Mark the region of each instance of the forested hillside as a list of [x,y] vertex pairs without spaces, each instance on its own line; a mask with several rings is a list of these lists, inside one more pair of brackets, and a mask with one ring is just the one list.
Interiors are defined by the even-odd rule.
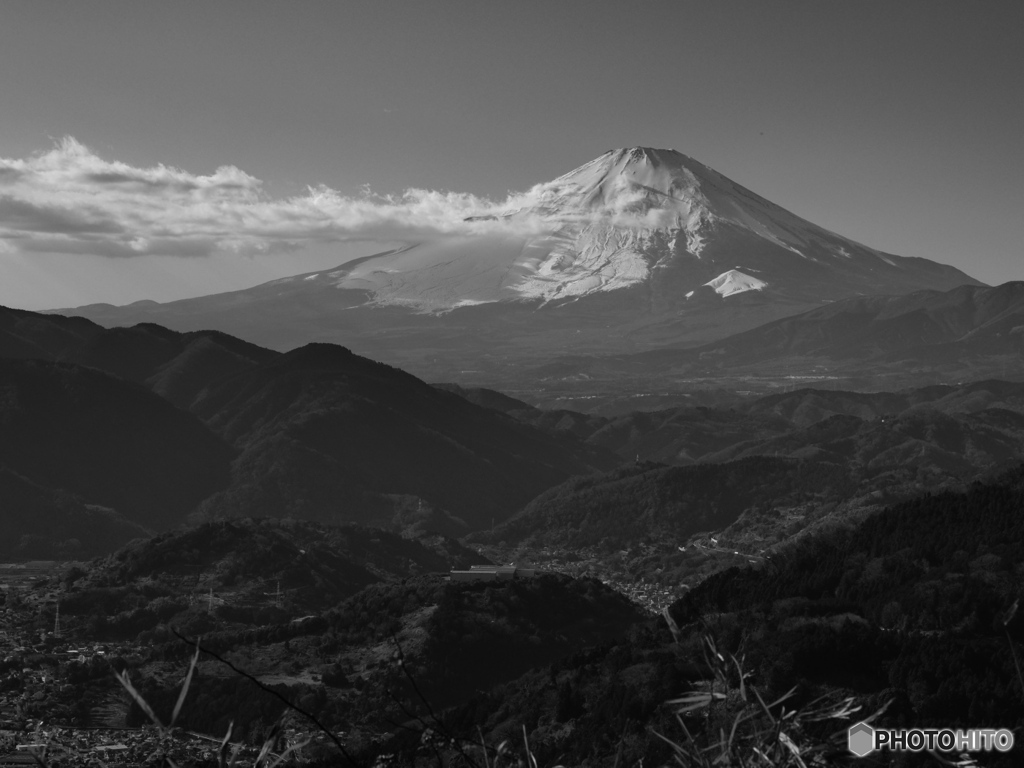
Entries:
[[[671,761],[673,752],[654,732],[713,754],[741,755],[762,708],[749,694],[755,687],[764,703],[793,690],[784,707],[790,714],[786,731],[806,757],[827,764],[846,764],[845,728],[879,711],[877,723],[890,727],[1006,727],[1019,735],[1024,724],[1024,681],[1017,663],[1024,655],[1024,617],[1018,609],[1024,560],[1024,466],[989,482],[975,484],[964,492],[924,495],[876,514],[854,528],[805,537],[757,565],[732,568],[707,579],[670,608],[675,630],[660,619],[633,631],[627,640],[604,649],[575,653],[550,667],[478,696],[447,714],[444,721],[456,733],[479,727],[494,741],[515,737],[524,722],[537,760],[572,765]],[[691,691],[707,697],[683,715],[684,732],[666,702]],[[723,750],[718,727],[730,727],[740,712],[750,721],[738,727],[736,750]],[[1018,766],[1019,746],[1010,754],[977,755],[979,766]],[[872,758],[877,765],[932,765],[883,753]],[[835,712],[848,708],[845,718],[802,721],[804,712]],[[750,706],[740,696],[740,673]],[[720,691],[720,701],[707,694]]]
[[473,541],[567,548],[599,546],[610,551],[645,542],[684,542],[695,533],[723,530],[743,516],[778,518],[777,508],[796,506],[809,501],[832,502],[857,490],[849,471],[837,464],[758,457],[730,463],[669,467],[649,463],[629,466],[603,474],[575,478],[538,496],[519,514],[494,530],[473,535]]
[[[341,523],[369,523],[397,530],[433,531],[460,535],[505,519],[543,490],[574,475],[612,467],[619,459],[600,447],[587,446],[572,436],[554,435],[432,387],[399,370],[353,354],[341,346],[314,344],[286,353],[273,352],[214,331],[180,333],[150,324],[108,330],[85,320],[0,308],[0,468],[9,472],[0,488],[10,509],[4,550],[17,557],[108,552],[144,531],[164,530],[185,521],[257,516],[293,517]],[[111,538],[106,545],[84,530],[97,515],[84,509],[106,509],[103,525]],[[122,531],[111,523],[122,518],[128,522]]]
[[[113,508],[122,518],[144,528],[155,529],[180,523],[201,500],[227,484],[234,451],[197,419],[141,386],[92,369],[61,363],[0,359],[0,465],[10,473],[2,491],[9,494],[5,504],[10,525],[17,516],[30,523],[23,500],[55,524],[81,504]],[[40,535],[42,531],[23,529],[23,535]],[[65,538],[89,537],[80,531]],[[17,492],[13,478],[20,477]],[[29,485],[40,489],[30,494]]]
[[474,530],[505,519],[543,490],[573,475],[613,466],[617,461],[608,453],[559,440],[511,418],[436,389],[403,372],[332,345],[311,344],[285,354],[256,369],[219,382],[193,407],[196,413],[242,452],[233,465],[232,486],[203,503],[202,516],[292,516],[338,522],[347,521],[388,525],[395,512],[389,493],[416,496],[453,514]]

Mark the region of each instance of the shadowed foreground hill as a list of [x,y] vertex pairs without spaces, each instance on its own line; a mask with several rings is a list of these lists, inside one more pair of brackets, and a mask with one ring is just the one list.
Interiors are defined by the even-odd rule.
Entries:
[[[731,638],[759,637],[747,648],[764,679],[779,687],[801,679],[808,683],[846,686],[895,698],[886,722],[896,725],[980,726],[989,721],[1018,729],[1024,717],[1021,676],[1016,666],[1024,639],[1024,619],[1017,609],[1024,552],[1024,468],[1018,468],[987,484],[977,483],[965,492],[922,496],[873,516],[852,531],[842,530],[801,540],[762,568],[734,568],[711,577],[671,607],[671,614],[682,624],[704,618],[718,624]],[[845,663],[835,664],[838,653]]]
[[[194,416],[184,412],[144,388],[94,370],[57,363],[0,359],[0,465],[35,487],[46,490],[31,503],[38,506],[52,490],[77,498],[69,504],[89,504],[112,508],[129,521],[152,529],[180,523],[198,502],[226,483],[233,451]],[[11,497],[4,506],[9,515],[27,514]],[[13,483],[4,484],[5,491],[15,493]],[[26,486],[22,482],[20,494],[25,501]]]
[[64,491],[41,487],[5,467],[0,470],[0,558],[7,560],[88,558],[103,554],[133,539],[145,537],[150,532],[139,524],[130,522],[111,509],[83,503],[80,498]]
[[232,485],[203,504],[203,514],[212,517],[248,515],[293,516],[324,520],[388,523],[394,511],[386,493],[417,496],[462,518],[473,530],[504,519],[543,490],[574,475],[612,466],[616,459],[601,451],[555,438],[504,415],[428,385],[403,371],[360,357],[335,345],[311,344],[285,354],[249,372],[219,382],[194,404],[194,411],[242,452],[234,464]]
[[[793,689],[779,725],[800,748],[806,764],[845,765],[851,760],[844,737],[849,724],[883,709],[876,724],[892,728],[1011,728],[1019,735],[1024,716],[1022,679],[1015,663],[1024,651],[1024,617],[1017,607],[1024,554],[1024,470],[1022,466],[989,483],[977,483],[965,492],[922,496],[874,515],[857,527],[804,538],[760,565],[732,568],[707,579],[670,608],[677,630],[673,634],[663,620],[638,629],[610,648],[581,652],[477,696],[446,713],[443,721],[454,733],[471,734],[479,727],[490,744],[521,737],[524,722],[538,764],[605,766],[672,763],[672,752],[654,732],[716,755],[726,751],[736,765],[750,753],[750,722],[738,726],[734,748],[720,748],[722,727],[727,735],[739,710],[754,718],[763,711],[751,688],[767,703]],[[846,702],[860,708],[840,719],[797,725],[799,711]],[[1020,765],[1020,739],[1011,753],[979,755],[978,764],[1003,768]],[[692,692],[706,695],[681,708],[685,734],[666,702]],[[882,752],[874,757],[878,765],[925,765],[935,762],[907,762]],[[724,665],[715,665],[705,639],[710,638]],[[743,702],[739,680],[742,669],[748,707]],[[770,731],[762,746],[778,740],[778,731]],[[416,747],[406,738],[407,755]]]
[[[889,727],[1019,727],[1024,718],[1016,660],[1024,650],[1024,619],[1017,609],[1024,554],[1024,467],[962,492],[923,496],[887,509],[852,528],[805,536],[754,567],[733,568],[708,578],[670,609],[672,628],[660,617],[645,622],[625,599],[594,580],[552,576],[501,582],[449,583],[434,574],[397,578],[406,549],[394,539],[353,528],[338,532],[308,523],[269,521],[222,523],[133,546],[85,574],[70,572],[60,608],[70,631],[104,629],[102,620],[79,624],[80,606],[128,606],[127,615],[110,611],[106,630],[132,631],[131,621],[146,619],[139,655],[116,662],[131,667],[132,680],[162,715],[172,709],[190,652],[163,624],[203,633],[203,644],[319,716],[366,766],[387,752],[397,764],[414,765],[427,742],[447,761],[463,746],[527,738],[540,765],[666,765],[673,752],[657,734],[719,753],[721,734],[740,712],[761,718],[766,703],[794,690],[781,707],[768,704],[777,722],[755,746],[779,745],[779,727],[814,765],[845,764],[845,730],[854,719],[880,711],[879,724]],[[380,569],[398,568],[327,609],[306,617],[273,608],[273,596],[254,590],[259,609],[247,615],[240,604],[180,606],[189,564],[218,580],[217,599],[244,585],[243,572],[285,578],[298,555],[317,554],[307,572],[329,586],[344,540],[368,572],[378,556]],[[249,739],[261,740],[283,710],[283,704],[205,657],[189,691],[181,725],[221,735],[233,716]],[[75,670],[77,696],[110,672],[105,662]],[[748,755],[758,723],[740,723],[732,756]],[[706,694],[681,711],[685,734],[668,702],[692,691]],[[982,765],[1010,768],[1021,763],[1018,752],[986,755]],[[26,619],[43,628],[54,618],[43,609]],[[815,707],[846,712],[839,718],[813,719]],[[322,764],[339,764],[337,752],[322,751]],[[330,588],[313,585],[312,597]],[[322,537],[327,551],[314,549]]]
[[[373,584],[327,611],[302,621],[245,629],[212,631],[204,636],[204,646],[240,661],[249,672],[280,680],[281,669],[296,666],[317,669],[324,685],[313,687],[318,717],[345,731],[348,748],[371,764],[387,735],[428,721],[439,711],[534,668],[543,667],[584,648],[598,647],[618,640],[645,618],[635,605],[598,581],[551,574],[509,581],[455,583],[429,576]],[[229,679],[221,678],[206,665],[190,693],[182,725],[215,734],[224,732],[231,714],[242,708],[261,707],[266,722],[272,722],[282,711],[281,701]],[[170,708],[177,693],[166,676],[139,680],[148,700],[164,711]],[[180,643],[165,646],[168,653],[180,654]],[[132,716],[141,723],[141,712]]]
[[63,609],[67,615],[87,616],[104,614],[103,631],[110,635],[129,637],[167,622],[186,632],[203,633],[214,625],[208,611],[213,605],[219,620],[244,624],[283,620],[315,610],[323,610],[373,584],[395,582],[418,574],[444,572],[482,561],[481,557],[452,541],[428,542],[431,546],[376,529],[350,525],[335,527],[304,521],[264,519],[246,519],[209,523],[134,542],[96,563],[74,577]]
[[[671,607],[677,621],[686,622],[707,611],[736,610],[758,606],[767,601],[796,597],[834,608],[856,603],[867,620],[889,627],[898,626],[905,630],[954,630],[966,616],[972,627],[987,634],[1000,632],[1002,610],[1009,609],[1018,595],[1018,567],[1024,560],[1024,467],[1018,467],[990,483],[974,483],[966,492],[920,496],[871,516],[853,530],[842,529],[801,540],[780,552],[769,569],[735,568],[712,576]],[[1024,629],[1024,621],[1013,625]]]
[[[295,701],[312,701],[319,719],[346,733],[350,751],[372,756],[386,734],[411,717],[431,718],[425,702],[438,709],[464,701],[475,693],[581,650],[615,642],[647,617],[633,602],[598,581],[551,574],[489,582],[451,583],[446,570],[479,562],[481,557],[451,542],[411,541],[382,531],[350,525],[335,527],[305,521],[265,520],[219,521],[135,542],[110,556],[64,574],[60,616],[75,637],[139,640],[146,650],[133,663],[132,679],[159,712],[168,711],[177,695],[181,656],[189,650],[173,633],[202,638],[202,647],[227,658]],[[281,701],[228,674],[224,667],[205,658],[190,688],[181,726],[222,735],[230,718],[254,739],[283,712]],[[110,676],[94,665],[75,678]],[[129,715],[129,722],[143,722],[137,707]],[[53,621],[52,611],[44,610],[38,621]]]

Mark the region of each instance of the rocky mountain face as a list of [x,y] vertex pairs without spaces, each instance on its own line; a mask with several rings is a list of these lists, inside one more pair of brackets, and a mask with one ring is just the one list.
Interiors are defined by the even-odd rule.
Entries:
[[672,150],[635,148],[610,151],[576,170],[511,198],[509,209],[480,223],[491,228],[478,235],[439,238],[348,262],[335,269],[281,279],[246,290],[162,304],[143,302],[123,307],[96,304],[73,311],[107,326],[152,321],[180,330],[215,328],[262,345],[285,350],[310,341],[332,341],[428,378],[469,382],[492,381],[527,360],[537,362],[566,352],[611,354],[704,343],[837,300],[862,295],[898,295],[922,289],[946,290],[979,283],[957,269],[922,259],[902,258],[868,248],[799,218],[693,159]]

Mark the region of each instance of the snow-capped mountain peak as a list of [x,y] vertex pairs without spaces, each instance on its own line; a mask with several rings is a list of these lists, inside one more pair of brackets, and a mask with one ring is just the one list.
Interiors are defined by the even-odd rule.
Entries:
[[[555,179],[509,197],[505,211],[473,218],[469,221],[498,222],[495,229],[481,228],[481,234],[415,244],[394,252],[348,264],[330,274],[338,288],[368,291],[371,305],[394,305],[432,312],[503,301],[563,301],[648,284],[658,276],[660,303],[685,301],[686,294],[719,279],[725,287],[712,286],[722,297],[770,284],[775,292],[796,293],[805,301],[809,282],[823,289],[820,298],[839,298],[854,290],[865,293],[919,287],[919,266],[878,252],[816,226],[734,182],[700,162],[674,150],[636,147],[612,150]],[[760,277],[722,278],[740,260]]]
[[586,211],[608,213],[641,212],[654,208],[674,208],[681,202],[686,207],[705,207],[707,202],[700,191],[701,184],[697,177],[687,166],[692,160],[674,150],[660,150],[638,147],[609,151],[592,161],[552,181],[533,188],[550,207],[553,214]]
[[908,293],[925,289],[946,290],[976,281],[954,268],[928,261],[884,254],[818,227],[743,187],[701,163],[674,150],[635,147],[610,151],[555,179],[509,197],[504,204],[481,205],[458,235],[435,237],[345,263],[334,269],[280,279],[243,291],[174,303],[75,312],[120,325],[149,321],[183,329],[218,327],[262,344],[287,349],[313,339],[336,341],[363,353],[441,381],[483,369],[509,371],[554,354],[615,354],[702,343],[834,301],[858,295]]

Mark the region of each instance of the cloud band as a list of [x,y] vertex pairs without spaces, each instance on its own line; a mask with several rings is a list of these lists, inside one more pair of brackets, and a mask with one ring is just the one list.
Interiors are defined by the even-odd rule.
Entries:
[[206,176],[162,165],[143,169],[104,159],[71,137],[65,137],[50,150],[25,159],[0,159],[0,249],[24,253],[91,254],[112,257],[130,257],[148,254],[199,257],[221,252],[260,253],[296,250],[315,243],[364,240],[417,242],[445,237],[501,234],[526,237],[550,233],[567,224],[578,224],[597,219],[613,220],[616,225],[659,226],[679,212],[636,208],[629,194],[617,196],[611,206],[568,209],[557,205],[564,191],[556,180],[498,202],[469,194],[410,189],[399,195],[381,196],[367,191],[353,198],[325,186],[309,187],[304,195],[275,199],[266,194],[260,180],[233,166],[223,166]]

